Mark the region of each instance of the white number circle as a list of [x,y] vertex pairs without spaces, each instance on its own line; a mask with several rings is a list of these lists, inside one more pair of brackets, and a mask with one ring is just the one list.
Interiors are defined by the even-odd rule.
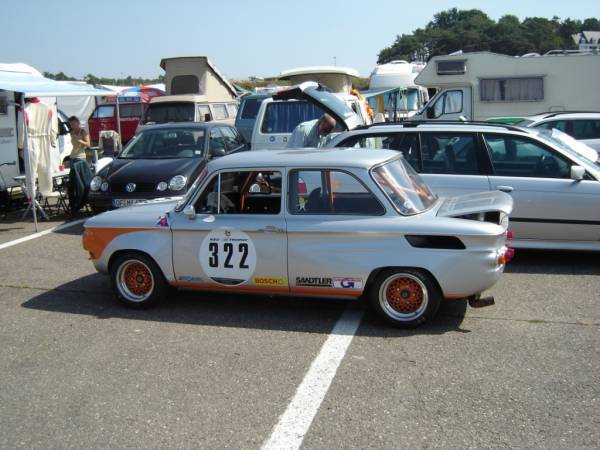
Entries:
[[227,285],[239,285],[249,280],[254,272],[256,265],[256,251],[253,242],[247,234],[241,231],[235,230],[220,229],[211,231],[203,241],[200,250],[199,258],[202,269],[212,280],[220,284]]

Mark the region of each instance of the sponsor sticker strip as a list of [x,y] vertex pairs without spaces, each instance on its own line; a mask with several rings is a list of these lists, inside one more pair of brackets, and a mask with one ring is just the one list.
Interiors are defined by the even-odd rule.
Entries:
[[287,278],[279,277],[254,277],[253,280],[254,285],[260,286],[283,287],[288,287],[288,282]]

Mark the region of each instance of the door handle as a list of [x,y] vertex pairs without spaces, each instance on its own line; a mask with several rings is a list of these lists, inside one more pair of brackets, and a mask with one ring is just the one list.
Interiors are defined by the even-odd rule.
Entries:
[[268,233],[282,233],[284,230],[281,228],[272,225],[268,225],[260,229],[260,231]]
[[514,188],[511,186],[499,185],[501,186],[497,186],[497,189],[500,191],[507,193],[513,192]]

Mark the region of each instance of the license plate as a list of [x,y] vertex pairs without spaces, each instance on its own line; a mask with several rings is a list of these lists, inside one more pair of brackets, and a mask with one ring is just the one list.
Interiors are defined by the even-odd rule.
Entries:
[[137,203],[145,201],[145,199],[113,199],[112,201],[112,205],[114,208],[118,208],[130,206],[134,205]]

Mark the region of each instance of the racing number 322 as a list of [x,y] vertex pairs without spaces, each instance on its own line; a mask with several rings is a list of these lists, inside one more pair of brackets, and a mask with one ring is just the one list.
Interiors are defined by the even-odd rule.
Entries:
[[[211,255],[209,258],[209,267],[215,268],[219,267],[219,245],[216,241],[209,244],[209,251]],[[231,264],[234,253],[234,245],[228,242],[223,244],[223,252],[225,255],[224,268],[233,269],[235,265]],[[248,256],[248,244],[239,242],[237,251],[241,254],[239,265],[239,269],[247,269],[250,267],[245,263]]]

